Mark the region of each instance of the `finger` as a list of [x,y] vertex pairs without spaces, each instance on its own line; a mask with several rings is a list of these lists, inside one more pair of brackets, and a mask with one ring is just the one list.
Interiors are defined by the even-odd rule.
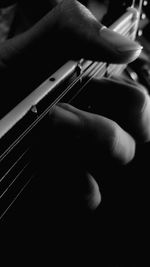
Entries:
[[115,121],[124,129],[132,135],[137,141],[141,142],[145,142],[150,140],[150,98],[146,90],[140,84],[133,85],[112,79],[104,79],[100,80],[95,80],[87,85],[85,93],[80,94],[74,101],[73,105],[74,105],[85,110],[105,116]]
[[42,142],[38,141],[35,146],[34,157],[35,164],[38,169],[38,175],[44,179],[43,190],[45,192],[44,197],[47,203],[50,202],[50,205],[57,209],[61,204],[64,210],[62,211],[70,209],[74,212],[84,211],[95,210],[99,205],[101,201],[101,196],[98,184],[92,175],[88,172],[77,147],[75,143],[71,144],[67,139],[68,142],[65,141],[61,131],[61,133],[58,139],[54,133],[51,143],[50,134],[46,138],[44,133],[44,144],[42,137]]
[[88,189],[85,195],[85,200],[87,204],[87,206],[90,210],[94,210],[100,205],[101,201],[101,195],[98,184],[97,183],[93,176],[89,173],[86,173],[88,186]]
[[90,159],[94,154],[98,159],[106,154],[107,159],[114,160],[117,162],[124,164],[128,163],[133,158],[135,151],[135,143],[132,137],[127,133],[117,124],[113,121],[99,115],[89,113],[78,109],[68,104],[60,104],[59,106],[55,106],[54,110],[50,114],[50,120],[54,129],[59,133],[65,132],[66,135],[74,135],[79,136],[81,140],[81,144],[83,144],[85,151],[91,151],[92,154],[88,153]]
[[98,21],[90,11],[83,5],[77,1],[73,0],[69,1],[65,0],[60,4],[58,9],[59,19],[59,25],[61,41],[64,42],[64,38],[66,41],[66,47],[70,46],[75,49],[70,49],[72,55],[79,57],[83,57],[91,59],[116,63],[128,63],[134,60],[138,57],[141,52],[141,46],[137,43],[105,27],[101,24]]

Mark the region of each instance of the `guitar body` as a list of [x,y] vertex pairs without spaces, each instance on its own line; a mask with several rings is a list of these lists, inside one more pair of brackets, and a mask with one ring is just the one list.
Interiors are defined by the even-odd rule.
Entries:
[[[52,131],[45,133],[46,130],[45,123],[48,113],[55,104],[61,101],[68,102],[80,108],[84,105],[84,109],[92,111],[89,97],[86,91],[87,79],[95,77],[98,79],[107,78],[120,73],[124,70],[126,66],[116,65],[90,61],[82,59],[79,62],[73,61],[68,62],[53,74],[31,94],[12,110],[1,119],[0,126],[0,142],[1,146],[0,155],[0,223],[4,225],[15,225],[15,229],[21,226],[33,229],[36,221],[43,227],[51,223],[51,228],[56,223],[52,220],[57,215],[57,225],[62,231],[64,226],[64,221],[63,216],[66,216],[68,212],[74,217],[71,211],[73,204],[69,207],[67,203],[73,193],[71,191],[66,197],[61,190],[63,187],[63,179],[67,179],[69,185],[72,186],[71,180],[65,177],[71,176],[73,180],[78,172],[75,165],[76,159],[76,155],[68,161],[63,156],[62,152],[65,148],[65,143],[63,139],[59,140],[57,135]],[[113,21],[108,21],[108,26],[112,29],[132,39],[136,39],[139,21],[137,14],[141,12],[141,1],[133,1],[135,5],[131,7],[131,1],[126,1],[125,5],[120,5],[118,17],[114,16]],[[45,145],[46,140],[45,136],[49,136],[52,141],[48,148],[46,143]],[[57,194],[62,197],[61,202],[57,198]],[[65,168],[68,164],[68,170],[65,174]],[[77,147],[70,147],[76,151]],[[43,147],[47,146],[46,153]],[[48,173],[47,165],[51,171]],[[105,23],[108,19],[106,15]],[[53,202],[56,204],[54,208]],[[102,207],[102,213],[104,212]],[[48,219],[51,214],[52,216]]]

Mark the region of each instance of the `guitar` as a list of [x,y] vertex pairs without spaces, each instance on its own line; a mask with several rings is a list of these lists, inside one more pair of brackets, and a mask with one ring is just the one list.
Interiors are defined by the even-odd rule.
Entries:
[[[36,89],[0,120],[0,220],[3,220],[15,201],[21,196],[25,188],[30,185],[32,180],[36,178],[37,171],[31,159],[32,143],[37,131],[40,127],[46,116],[54,105],[61,101],[66,101],[70,103],[86,89],[86,86],[89,81],[95,77],[99,79],[106,77],[108,78],[115,74],[119,75],[126,67],[126,65],[118,65],[99,62],[95,62],[88,60],[82,59],[78,61],[69,61],[47,79]],[[117,20],[111,24],[110,29],[130,38],[134,40],[137,34],[142,10],[142,5],[143,1],[127,1],[121,6],[120,15]]]

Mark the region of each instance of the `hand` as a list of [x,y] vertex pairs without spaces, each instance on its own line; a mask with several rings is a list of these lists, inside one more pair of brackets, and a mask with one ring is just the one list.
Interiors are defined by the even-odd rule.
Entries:
[[[53,191],[59,195],[63,204],[63,209],[74,203],[79,207],[87,205],[91,209],[95,209],[100,204],[101,200],[100,188],[105,178],[111,175],[111,179],[115,179],[115,173],[111,173],[111,166],[125,165],[132,161],[135,155],[136,143],[148,142],[150,139],[150,99],[148,94],[145,89],[141,85],[133,86],[120,81],[103,79],[101,80],[94,80],[88,84],[86,92],[77,99],[73,106],[65,103],[61,103],[54,107],[46,121],[46,130],[42,130],[46,143],[44,147],[44,153],[49,156],[44,157],[45,165],[45,175],[51,182],[52,189],[48,188],[50,197]],[[50,125],[49,131],[47,125]],[[42,167],[42,175],[44,175]],[[90,105],[90,110],[87,109]]]
[[[57,162],[58,168],[63,169],[63,174],[54,169],[54,172],[50,167],[49,174],[56,172],[58,186],[56,192],[59,186],[65,194],[67,187],[67,198],[66,203],[73,200],[74,197],[76,201],[85,199],[92,210],[99,205],[101,198],[99,190],[99,186],[101,179],[101,170],[104,165],[109,167],[113,161],[122,164],[126,164],[133,159],[135,152],[136,140],[149,140],[149,129],[148,124],[145,118],[149,121],[149,97],[142,89],[111,81],[104,80],[100,81],[94,80],[87,86],[87,95],[84,95],[79,107],[79,100],[76,108],[67,104],[61,104],[54,109],[50,116],[50,121],[53,131],[53,139],[48,135],[49,140],[54,139],[54,151],[51,141],[48,151],[53,151],[53,166]],[[45,26],[44,39],[45,35],[49,46],[49,38],[51,35],[50,43],[52,50],[58,51],[58,57],[60,61],[72,58],[79,58],[84,57],[90,59],[102,60],[117,63],[127,63],[134,60],[141,53],[141,46],[102,26],[95,18],[88,9],[78,2],[73,0],[69,1],[65,0],[50,12],[39,22],[38,26],[44,22]],[[92,106],[91,112],[87,112],[87,108],[88,104],[84,106],[85,101],[89,101]],[[147,107],[142,115],[142,110],[147,101]],[[60,47],[60,43],[63,48],[63,56]],[[53,27],[49,20],[54,22]],[[48,157],[48,166],[50,160]],[[38,27],[35,24],[34,28]],[[42,47],[45,45],[44,41]],[[53,63],[53,56],[51,58]]]
[[[56,53],[60,65],[60,61],[65,61],[68,59],[72,59],[84,57],[90,59],[118,63],[129,63],[138,57],[141,51],[141,46],[137,43],[130,40],[103,26],[92,14],[88,9],[76,0],[64,0],[54,8],[51,10],[36,23],[32,23],[32,27],[30,27],[16,38],[11,38],[3,44],[1,44],[1,68],[4,64],[5,69],[10,65],[16,67],[22,63],[27,64],[29,58],[36,71],[38,69],[45,70],[56,62]],[[37,63],[37,54],[38,56],[38,62],[46,63],[41,66],[41,65]]]
[[[3,84],[3,97],[1,100],[0,105],[7,101],[7,105],[1,113],[0,116],[6,113],[47,78],[52,73],[61,66],[68,60],[84,57],[90,59],[102,60],[115,63],[128,63],[138,57],[141,51],[141,46],[138,44],[102,26],[87,8],[75,0],[64,0],[28,29],[0,44],[0,68],[1,84]],[[13,87],[13,91],[9,89]],[[8,93],[10,97],[8,98]]]
[[[95,208],[100,203],[100,195],[98,185],[95,179],[95,172],[99,171],[99,163],[96,156],[100,154],[101,162],[108,162],[114,160],[120,163],[126,164],[133,158],[135,151],[135,140],[139,136],[144,140],[149,140],[149,112],[149,97],[141,89],[111,82],[106,82],[102,81],[93,81],[90,85],[89,92],[94,92],[92,100],[90,104],[95,108],[88,113],[80,110],[66,104],[60,105],[56,107],[50,117],[50,123],[53,116],[53,128],[58,138],[60,131],[63,138],[67,136],[68,140],[72,140],[72,145],[76,144],[74,137],[79,135],[80,148],[77,141],[78,154],[74,153],[74,149],[65,148],[65,152],[69,149],[69,155],[84,155],[84,163],[80,158],[76,160],[76,173],[77,177],[86,177],[86,179],[70,179],[71,184],[84,181],[88,182],[91,188],[90,192],[87,196],[91,207]],[[57,55],[52,51],[58,51],[58,56],[60,61],[71,57],[76,58],[84,57],[90,59],[103,60],[116,63],[127,63],[135,59],[141,53],[141,47],[136,43],[122,36],[103,27],[87,9],[83,5],[76,1],[72,0],[70,1],[64,0],[38,22],[30,29],[19,36],[13,38],[1,46],[1,69],[6,70],[7,77],[11,77],[14,79],[6,79],[16,86],[15,78],[20,78],[18,85],[20,89],[20,81],[23,80],[25,85],[30,87],[33,80],[37,82],[38,78],[37,72],[41,75],[49,70],[49,59],[51,59],[52,66]],[[109,97],[107,93],[110,88],[113,93],[112,102],[108,104]],[[123,110],[123,102],[119,102],[122,97],[122,88],[125,88],[123,99],[127,99]],[[92,152],[93,159],[90,155],[88,159],[85,153],[87,146]],[[65,45],[63,53],[60,48],[60,44]],[[97,98],[101,100],[101,105],[97,102]],[[37,57],[40,63],[41,64],[37,64]],[[146,102],[146,110],[143,109]],[[124,129],[124,130],[118,125],[119,123]],[[66,129],[64,137],[63,130]],[[80,185],[73,188],[80,188]],[[129,109],[129,101],[131,108]],[[64,153],[64,149],[60,150]],[[60,155],[64,156],[59,151]],[[25,81],[23,78],[25,74]],[[137,121],[137,114],[139,119]]]
[[59,55],[59,48],[61,43],[64,50],[63,53],[66,57],[66,52],[69,59],[72,58],[78,58],[78,59],[82,57],[90,59],[118,63],[128,63],[138,57],[141,51],[141,47],[136,43],[124,37],[120,38],[120,35],[115,32],[111,31],[105,27],[100,23],[98,21],[87,8],[77,1],[71,0],[72,1],[64,0],[54,9],[55,13],[56,22],[56,34],[55,47],[58,42],[59,46],[57,50]]

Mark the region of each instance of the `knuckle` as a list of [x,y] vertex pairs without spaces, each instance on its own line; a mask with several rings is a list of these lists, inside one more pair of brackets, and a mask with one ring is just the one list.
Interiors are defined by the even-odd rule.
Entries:
[[123,130],[121,128],[117,123],[113,122],[112,124],[111,135],[109,142],[109,146],[110,152],[112,157],[118,161],[119,163],[126,164],[132,160],[135,154],[135,143],[132,137],[127,133]]
[[131,128],[131,133],[135,138],[137,142],[145,142],[150,141],[150,98],[147,91],[146,92],[145,87],[139,86],[135,88],[135,87],[132,88],[133,96],[133,101],[130,101],[133,103],[131,103],[128,115],[130,116],[129,119],[129,124]]
[[146,141],[144,142],[150,141],[150,99],[148,95],[147,94],[143,94],[143,104],[140,111],[139,112],[139,117],[138,115],[139,121],[139,127],[141,128],[139,132],[141,133],[141,137],[142,141]]
[[115,155],[116,154],[118,153],[119,143],[120,143],[119,140],[119,129],[118,131],[119,126],[116,124],[118,123],[112,122],[109,141],[109,146],[111,153]]

